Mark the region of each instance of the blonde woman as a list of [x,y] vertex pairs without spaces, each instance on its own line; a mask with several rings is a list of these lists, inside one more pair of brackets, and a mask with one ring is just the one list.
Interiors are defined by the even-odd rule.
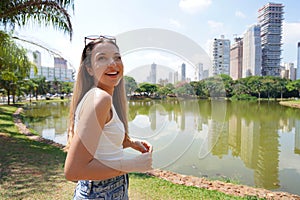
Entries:
[[[73,181],[78,181],[74,194],[74,199],[128,199],[128,172],[144,172],[152,169],[152,146],[145,141],[135,140],[131,139],[128,135],[127,110],[127,106],[123,76],[123,65],[120,53],[114,37],[108,36],[90,36],[85,38],[85,47],[82,53],[81,61],[70,107],[70,116],[68,134],[68,143],[66,147],[68,152],[65,163],[65,173],[66,179]],[[133,156],[125,156],[124,148],[130,147],[140,152],[140,153]]]

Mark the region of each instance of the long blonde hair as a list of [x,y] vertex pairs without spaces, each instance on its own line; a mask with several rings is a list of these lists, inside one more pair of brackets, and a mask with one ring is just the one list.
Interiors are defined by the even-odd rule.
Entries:
[[[74,135],[74,130],[75,112],[77,107],[79,103],[83,97],[94,85],[94,80],[92,76],[91,77],[86,68],[91,66],[91,54],[93,49],[95,45],[99,43],[108,42],[113,44],[119,49],[116,43],[111,40],[97,39],[87,44],[83,50],[81,58],[80,65],[78,72],[76,81],[74,86],[72,99],[71,101],[69,114],[68,135],[68,140],[65,149],[67,151],[71,143],[71,141]],[[127,107],[127,102],[125,88],[124,78],[122,78],[117,86],[115,86],[113,96],[113,104],[120,119],[123,123],[125,128],[125,137],[128,138],[128,130]]]

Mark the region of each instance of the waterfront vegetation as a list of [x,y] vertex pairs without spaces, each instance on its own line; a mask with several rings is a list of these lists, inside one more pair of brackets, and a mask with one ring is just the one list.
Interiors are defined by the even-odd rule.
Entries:
[[[291,81],[291,80],[283,78],[267,76],[253,76],[236,80],[233,80],[230,76],[222,74],[204,79],[199,81],[185,82],[186,81],[177,82],[176,84],[166,83],[161,80],[159,84],[145,83],[137,83],[133,77],[125,76],[125,85],[127,94],[130,99],[143,99],[147,98],[152,99],[179,98],[200,98],[204,99],[215,98],[226,98],[233,101],[238,100],[248,100],[253,101],[264,99],[270,100],[271,99],[280,100],[298,98],[300,91],[300,80]],[[73,82],[62,82],[55,79],[54,81],[50,82],[46,81],[45,77],[40,78],[25,80],[12,84],[10,82],[1,79],[0,84],[0,94],[2,99],[6,98],[9,105],[11,99],[6,97],[11,95],[13,104],[16,98],[21,101],[27,97],[34,98],[37,100],[40,98],[50,98],[54,95],[63,97],[72,94]]]
[[[0,193],[1,199],[57,199],[66,200],[71,198],[75,187],[75,183],[66,181],[63,174],[64,159],[66,154],[61,149],[48,144],[28,139],[25,135],[20,134],[13,121],[13,114],[17,108],[16,106],[8,106],[2,105],[0,108],[0,169],[1,173],[0,186]],[[199,199],[199,197],[202,199],[259,199],[253,196],[240,197],[227,195],[223,193],[213,190],[202,189],[195,187],[175,184],[159,178],[133,172],[130,176],[130,188],[129,193],[131,199]]]

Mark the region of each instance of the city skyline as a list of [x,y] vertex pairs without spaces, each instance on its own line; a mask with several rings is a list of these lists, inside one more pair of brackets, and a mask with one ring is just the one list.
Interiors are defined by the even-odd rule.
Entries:
[[[128,1],[126,8],[120,5],[118,1],[112,1],[107,2],[101,1],[91,1],[88,5],[81,1],[76,2],[75,7],[75,15],[71,15],[74,29],[74,36],[72,42],[70,42],[68,36],[54,30],[32,26],[31,25],[21,29],[17,28],[17,34],[26,38],[41,41],[59,52],[77,69],[79,65],[79,61],[83,46],[83,38],[88,35],[95,34],[100,34],[119,35],[127,31],[148,27],[160,28],[170,30],[184,35],[197,43],[208,53],[209,43],[216,37],[223,35],[232,41],[237,36],[243,35],[247,28],[257,22],[258,9],[270,1],[253,1],[249,2],[245,0],[237,2],[231,0],[224,2],[209,0],[189,0],[169,1],[159,2],[155,0],[150,2],[141,2],[136,0]],[[298,1],[288,0],[284,2],[280,1],[275,1],[275,3],[284,3],[283,42],[282,62],[293,62],[297,67],[297,44],[300,39],[300,34],[298,30],[300,29],[300,18],[297,14],[297,9],[300,5]],[[131,59],[127,59],[127,54],[124,58],[125,66],[130,65],[139,66],[153,61],[146,58],[147,56]],[[156,61],[167,66],[174,62],[173,58]],[[229,4],[235,5],[231,7],[225,6]],[[43,59],[42,62],[47,62],[47,59]],[[111,11],[116,11],[112,16]],[[154,16],[152,11],[156,11]],[[89,13],[93,13],[93,18]]]

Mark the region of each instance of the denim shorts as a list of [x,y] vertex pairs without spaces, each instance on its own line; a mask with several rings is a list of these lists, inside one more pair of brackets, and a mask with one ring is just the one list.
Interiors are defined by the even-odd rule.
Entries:
[[128,180],[129,182],[128,174],[118,176],[110,179],[97,181],[86,180],[82,180],[78,181],[74,194],[73,200],[82,200],[86,199],[99,200],[128,200]]

